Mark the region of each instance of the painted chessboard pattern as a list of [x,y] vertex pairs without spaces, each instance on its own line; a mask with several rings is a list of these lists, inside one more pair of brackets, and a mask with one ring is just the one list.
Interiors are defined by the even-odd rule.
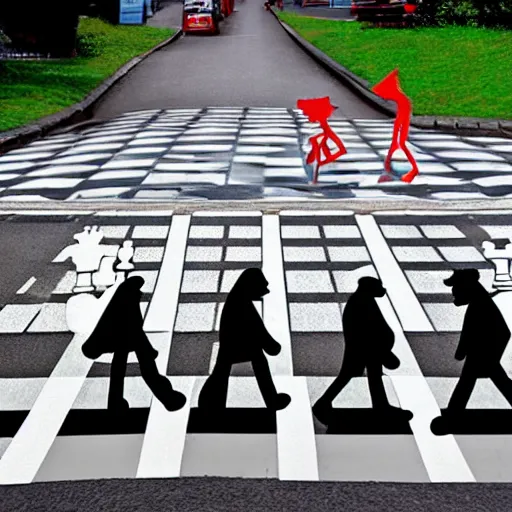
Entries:
[[[512,211],[465,215],[427,212],[358,215],[348,211],[330,212],[198,212],[188,215],[146,211],[85,214],[74,212],[46,215],[4,213],[0,218],[0,240],[17,234],[9,255],[1,255],[3,266],[11,259],[13,268],[0,277],[0,484],[57,480],[197,476],[261,477],[288,480],[365,480],[418,482],[512,482],[512,410],[490,382],[482,378],[471,397],[466,429],[449,436],[434,436],[429,423],[445,407],[462,368],[453,358],[464,311],[450,303],[450,290],[441,283],[453,268],[479,268],[486,288],[491,289],[495,266],[482,255],[481,241],[512,237]],[[124,394],[131,404],[130,421],[114,426],[106,417],[109,364],[108,357],[92,363],[80,353],[81,339],[67,330],[64,313],[75,274],[71,260],[62,261],[63,252],[85,225],[99,225],[106,235],[101,244],[120,245],[125,239],[135,242],[134,272],[146,278],[143,300],[144,328],[158,352],[157,366],[188,399],[185,408],[171,414],[151,397],[134,359],[129,362]],[[228,402],[229,418],[221,427],[198,417],[197,396],[216,358],[219,317],[227,293],[241,271],[250,266],[262,267],[272,290],[259,309],[269,330],[284,348],[278,356],[268,358],[278,390],[292,395],[292,405],[274,415],[267,414],[249,364],[237,365],[231,377]],[[372,413],[366,377],[354,379],[335,402],[337,423],[327,429],[315,421],[310,408],[338,373],[343,353],[342,308],[362,275],[380,276],[389,294],[378,302],[396,337],[395,351],[402,366],[383,377],[391,403],[415,413],[410,423],[385,423]],[[512,376],[511,345],[501,361]],[[34,245],[34,233],[44,233],[40,244]]]
[[232,108],[153,110],[129,113],[81,131],[50,136],[0,156],[0,200],[82,200],[115,199],[156,200],[174,199],[193,200],[246,199],[396,198],[459,199],[480,199],[488,197],[509,197],[512,193],[512,140],[503,138],[464,137],[410,128],[409,147],[418,163],[421,175],[410,185],[397,181],[379,184],[378,180],[383,171],[383,163],[391,142],[393,121],[332,118],[330,124],[344,142],[348,152],[336,162],[322,168],[319,183],[314,186],[309,184],[313,170],[305,162],[310,136],[318,131],[318,126],[308,122],[300,111],[281,108]]

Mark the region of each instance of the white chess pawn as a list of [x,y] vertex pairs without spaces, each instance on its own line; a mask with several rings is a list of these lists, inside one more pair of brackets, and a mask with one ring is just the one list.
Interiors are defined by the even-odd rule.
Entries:
[[499,290],[508,289],[512,288],[512,279],[510,271],[510,261],[512,258],[512,243],[507,244],[506,249],[496,249],[495,243],[488,241],[483,241],[482,246],[484,256],[487,260],[492,261],[495,266],[495,275],[493,285],[493,287]]
[[124,241],[122,247],[118,253],[118,257],[120,261],[116,268],[117,270],[128,271],[134,269],[134,264],[130,262],[130,261],[134,254],[133,241]]

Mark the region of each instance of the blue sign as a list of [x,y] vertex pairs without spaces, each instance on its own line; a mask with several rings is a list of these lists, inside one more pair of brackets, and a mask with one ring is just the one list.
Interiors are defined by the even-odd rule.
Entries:
[[129,24],[136,25],[143,24],[144,18],[145,0],[120,0],[120,24]]

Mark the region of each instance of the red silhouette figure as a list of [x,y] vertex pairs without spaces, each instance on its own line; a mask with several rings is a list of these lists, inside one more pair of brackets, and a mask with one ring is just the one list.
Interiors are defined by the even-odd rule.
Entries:
[[416,161],[406,146],[406,142],[408,137],[412,107],[411,102],[401,89],[398,77],[398,69],[396,69],[371,89],[371,90],[384,99],[396,102],[397,106],[397,116],[394,124],[393,137],[391,145],[385,161],[385,170],[390,173],[391,171],[391,157],[396,150],[400,149],[404,152],[412,166],[412,170],[400,178],[402,181],[410,183],[419,173]]
[[[323,98],[306,99],[298,100],[297,106],[308,118],[310,122],[319,123],[323,133],[312,136],[309,140],[311,144],[312,148],[307,158],[307,164],[311,164],[316,161],[317,163],[313,179],[313,184],[317,183],[319,168],[321,166],[334,161],[348,152],[340,139],[334,132],[328,124],[327,120],[338,107],[332,105],[329,97],[321,97]],[[335,143],[338,149],[334,154],[328,146],[329,139]]]

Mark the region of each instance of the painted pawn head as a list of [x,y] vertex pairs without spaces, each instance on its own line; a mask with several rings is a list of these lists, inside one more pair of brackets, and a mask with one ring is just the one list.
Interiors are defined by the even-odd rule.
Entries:
[[493,283],[493,287],[497,290],[512,290],[511,260],[512,260],[512,240],[495,240],[493,241],[483,241],[482,246],[483,254],[486,259],[494,264],[495,268],[495,275]]

